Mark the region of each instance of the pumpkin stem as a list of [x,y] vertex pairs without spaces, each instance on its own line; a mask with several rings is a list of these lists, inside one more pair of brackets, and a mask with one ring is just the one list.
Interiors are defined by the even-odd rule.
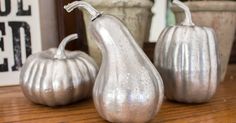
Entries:
[[59,46],[55,55],[54,54],[54,58],[59,59],[63,59],[67,58],[65,52],[65,47],[67,43],[78,38],[78,35],[76,34],[72,34],[68,36],[63,39]]
[[64,6],[64,10],[65,8],[67,12],[71,12],[72,11],[76,8],[80,9],[81,8],[82,8],[88,11],[88,13],[92,16],[91,20],[93,21],[94,20],[102,14],[94,8],[89,4],[87,2],[79,1],[75,1],[71,3],[69,3],[69,4]]
[[192,22],[192,18],[191,13],[188,7],[189,6],[187,6],[182,2],[178,0],[173,0],[173,3],[177,5],[179,7],[183,9],[185,13],[185,17],[186,15],[184,22],[183,20],[182,25],[192,26],[195,24]]

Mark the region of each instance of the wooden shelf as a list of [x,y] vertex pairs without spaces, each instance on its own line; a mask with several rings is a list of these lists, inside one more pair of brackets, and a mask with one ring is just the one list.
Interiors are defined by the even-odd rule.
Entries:
[[[0,122],[14,122],[45,123],[55,123],[53,122],[61,123],[68,122],[75,123],[73,122],[84,123],[104,123],[107,122],[100,118],[93,105],[92,99],[87,100],[78,102],[78,103],[66,106],[54,108],[38,105],[33,104],[26,99],[22,93],[19,86],[12,87],[0,87]],[[182,104],[165,100],[161,108],[161,110],[156,117],[151,123],[161,123],[165,122],[172,123],[183,123],[187,122],[196,123],[202,122],[206,123],[231,123],[236,121],[236,65],[230,65],[228,68],[228,72],[225,81],[220,84],[216,94],[213,99],[212,99],[207,103],[195,105],[186,104]]]

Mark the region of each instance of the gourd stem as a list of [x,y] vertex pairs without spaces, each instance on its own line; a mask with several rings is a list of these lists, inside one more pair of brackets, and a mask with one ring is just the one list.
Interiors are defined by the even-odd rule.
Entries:
[[182,25],[192,26],[195,24],[192,22],[192,18],[191,13],[188,7],[189,6],[187,6],[182,2],[181,2],[178,0],[173,0],[173,3],[177,5],[179,7],[183,9],[185,13],[185,17],[186,15],[184,22],[183,20]]
[[95,20],[97,17],[101,15],[101,13],[94,8],[89,4],[87,2],[79,1],[74,1],[74,2],[67,4],[69,5],[64,6],[64,10],[65,8],[67,12],[71,12],[72,11],[76,8],[80,9],[81,8],[82,8],[88,11],[88,12],[92,17],[91,21],[92,20]]
[[59,59],[63,59],[67,58],[65,52],[65,47],[67,43],[78,38],[78,35],[76,34],[72,34],[68,36],[63,39],[59,46],[55,55],[54,54],[54,58]]

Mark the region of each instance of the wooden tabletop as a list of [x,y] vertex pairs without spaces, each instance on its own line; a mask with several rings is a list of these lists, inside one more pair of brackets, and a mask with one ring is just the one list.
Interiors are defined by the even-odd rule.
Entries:
[[[92,99],[81,101],[75,104],[61,107],[54,108],[38,105],[33,104],[26,99],[22,93],[18,85],[13,87],[0,87],[0,122],[18,122],[25,123],[23,122],[36,123],[103,123],[107,122],[100,118],[94,107]],[[220,84],[216,94],[208,103],[195,105],[187,104],[182,104],[165,100],[160,111],[152,122],[153,123],[197,123],[201,122],[208,123],[231,123],[236,122],[236,65],[230,65],[228,68],[228,72],[225,81]]]

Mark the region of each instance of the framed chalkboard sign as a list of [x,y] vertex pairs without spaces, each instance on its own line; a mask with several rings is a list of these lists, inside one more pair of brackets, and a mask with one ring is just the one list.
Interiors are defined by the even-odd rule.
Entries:
[[56,47],[58,44],[58,26],[56,8],[56,0],[0,0],[0,86],[5,85],[14,85],[19,83],[19,72],[23,64],[28,56],[32,54],[51,47]]

